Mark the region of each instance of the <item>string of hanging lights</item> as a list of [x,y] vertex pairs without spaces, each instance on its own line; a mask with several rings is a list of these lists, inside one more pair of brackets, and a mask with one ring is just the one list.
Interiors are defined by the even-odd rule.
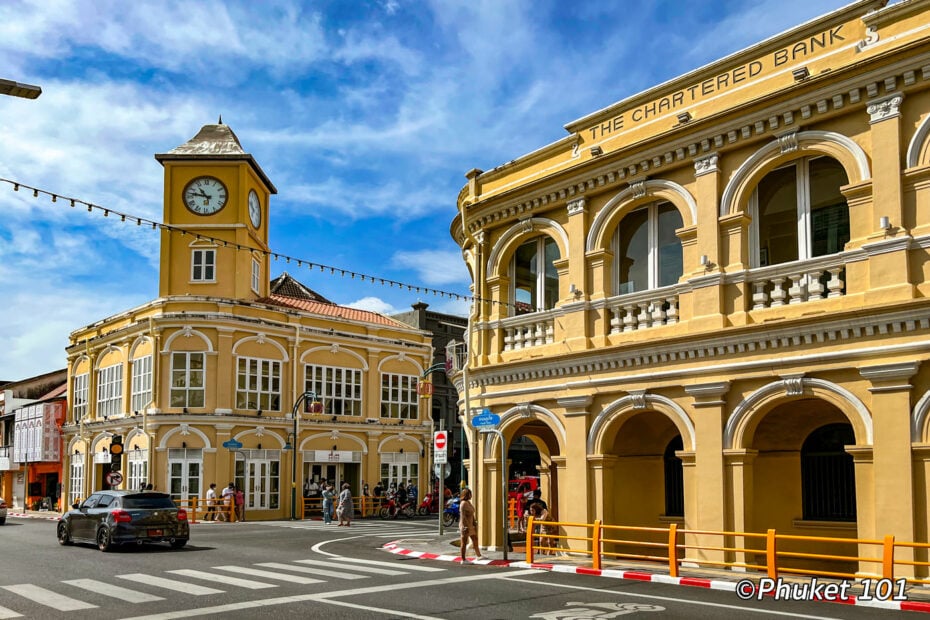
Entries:
[[283,260],[288,264],[295,263],[299,269],[305,267],[311,270],[317,269],[321,272],[333,275],[348,276],[353,279],[357,278],[362,282],[369,282],[383,286],[395,287],[422,294],[431,294],[439,297],[462,301],[485,302],[505,306],[512,305],[503,302],[446,291],[416,284],[407,283],[379,276],[375,276],[288,255],[277,252],[249,247],[200,233],[196,233],[182,227],[167,224],[102,206],[83,200],[35,187],[16,181],[0,177],[0,182],[10,185],[15,192],[23,191],[32,193],[33,198],[48,196],[52,203],[65,202],[72,208],[85,206],[88,213],[96,211],[106,217],[118,217],[120,222],[127,222],[157,230],[184,235],[190,234],[199,240],[212,242],[237,251],[259,252],[276,260]]

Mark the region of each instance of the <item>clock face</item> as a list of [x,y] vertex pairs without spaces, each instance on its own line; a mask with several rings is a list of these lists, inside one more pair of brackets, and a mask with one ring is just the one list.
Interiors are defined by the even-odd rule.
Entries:
[[202,176],[194,179],[188,183],[183,192],[183,201],[189,210],[199,215],[211,215],[221,210],[227,204],[228,194],[225,185],[218,179],[208,176]]
[[253,189],[249,193],[248,204],[250,220],[254,228],[259,229],[261,222],[261,203],[258,195]]

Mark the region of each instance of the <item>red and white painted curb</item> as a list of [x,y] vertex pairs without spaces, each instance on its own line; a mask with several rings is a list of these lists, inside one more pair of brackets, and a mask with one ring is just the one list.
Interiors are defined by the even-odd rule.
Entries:
[[41,515],[29,513],[8,512],[7,517],[40,519],[51,520],[57,521],[60,520],[61,515],[57,513],[51,513],[48,515]]
[[[715,590],[735,592],[737,587],[737,581],[718,580],[694,577],[673,577],[668,575],[626,570],[604,569],[599,570],[587,567],[561,564],[504,560],[479,559],[469,558],[465,563],[472,564],[518,568],[530,568],[555,572],[597,576],[673,585],[699,587]],[[930,602],[914,601],[860,601],[854,595],[838,600],[822,600],[822,602],[832,602],[842,604],[884,609],[930,613]],[[415,558],[463,563],[460,556],[417,551],[401,548],[395,543],[386,543],[382,548],[391,553]]]

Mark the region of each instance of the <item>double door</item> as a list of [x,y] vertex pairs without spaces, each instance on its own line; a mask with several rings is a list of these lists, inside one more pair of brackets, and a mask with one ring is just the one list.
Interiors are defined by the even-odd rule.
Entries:
[[203,465],[202,460],[202,449],[172,449],[169,454],[168,467],[168,492],[174,500],[188,500],[201,497],[201,491],[203,487],[202,478]]
[[238,485],[244,489],[245,509],[276,510],[280,507],[280,460],[264,458],[237,458],[236,469],[236,476]]

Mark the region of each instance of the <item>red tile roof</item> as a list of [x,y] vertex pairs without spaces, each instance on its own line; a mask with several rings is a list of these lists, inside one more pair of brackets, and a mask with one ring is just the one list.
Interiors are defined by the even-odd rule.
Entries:
[[409,328],[409,326],[385,316],[374,312],[336,305],[331,303],[323,303],[306,299],[302,299],[280,295],[271,295],[271,296],[257,300],[258,303],[280,306],[299,310],[319,315],[348,319],[354,321],[370,323],[392,327]]

